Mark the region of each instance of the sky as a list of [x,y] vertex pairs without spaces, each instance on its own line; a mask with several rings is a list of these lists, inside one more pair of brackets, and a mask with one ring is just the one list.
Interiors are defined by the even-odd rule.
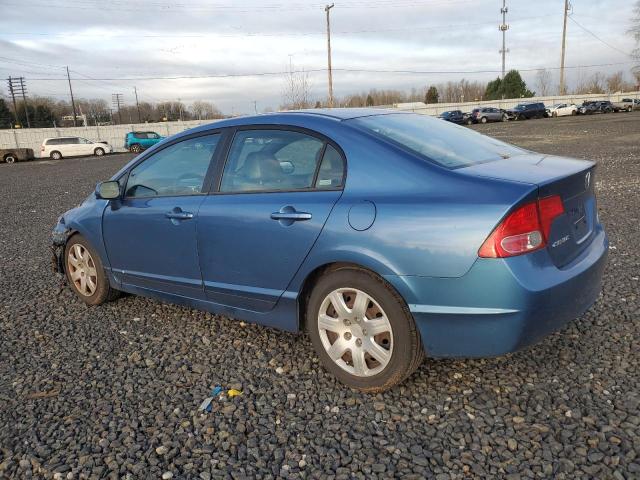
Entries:
[[[308,72],[312,99],[327,98],[327,57],[325,4],[316,0],[209,0],[0,0],[0,77],[25,76],[29,93],[69,99],[65,66],[69,67],[76,98],[103,98],[111,102],[111,93],[122,93],[126,104],[135,103],[134,86],[141,101],[180,100],[188,104],[195,100],[212,101],[226,114],[252,113],[283,104],[284,75],[290,67]],[[334,94],[338,97],[375,88],[411,89],[458,79],[488,81],[498,76],[501,68],[501,0],[335,0],[331,13],[331,30]],[[632,38],[626,32],[632,8],[631,0],[572,0],[572,14],[568,24],[566,65],[567,75],[569,85],[598,71],[608,74],[622,70],[630,81]],[[535,90],[535,69],[549,68],[558,83],[562,32],[563,0],[508,0],[507,69],[519,68],[530,87]],[[3,81],[0,89],[7,96]]]

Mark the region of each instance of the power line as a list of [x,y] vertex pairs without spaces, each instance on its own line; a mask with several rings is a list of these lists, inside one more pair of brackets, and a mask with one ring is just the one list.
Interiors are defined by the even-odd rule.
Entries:
[[567,17],[573,22],[580,28],[605,45],[614,50],[626,56],[631,57],[632,55],[628,52],[626,52],[604,40],[593,32],[588,29],[581,24],[571,16]]
[[[189,75],[161,76],[116,77],[104,78],[89,78],[83,81],[111,82],[115,81],[122,82],[127,81],[131,82],[142,81],[169,80],[209,79],[228,78],[273,76],[288,75],[292,73],[310,73],[327,72],[328,68],[319,68],[317,69],[310,69],[286,71],[241,73],[225,74]],[[391,70],[377,69],[339,68],[332,68],[333,71],[355,73],[411,74],[432,75],[439,74],[478,74],[501,73],[501,70],[491,69],[467,70],[422,70],[400,69]],[[568,66],[567,69],[589,68],[624,65],[634,63],[633,61],[622,62]],[[551,70],[557,70],[561,67],[542,66],[538,67],[516,68],[522,72],[530,72],[544,69]],[[57,78],[32,78],[31,81],[57,81],[65,79],[67,77],[61,77]]]
[[[90,38],[98,37],[117,38],[227,38],[258,37],[293,37],[325,35],[326,31],[319,31],[293,32],[250,32],[227,34],[210,33],[204,34],[122,34],[88,33],[61,33],[39,32],[0,32],[0,36],[9,36],[13,35],[26,36],[37,36],[71,38],[77,37],[81,38],[85,37]],[[349,30],[334,30],[333,34],[360,34],[413,31],[425,31],[456,28],[464,28],[488,25],[494,25],[494,19],[480,22],[448,24],[442,24],[411,27],[413,26],[373,29]],[[557,13],[512,19],[510,23],[553,17],[557,17]]]

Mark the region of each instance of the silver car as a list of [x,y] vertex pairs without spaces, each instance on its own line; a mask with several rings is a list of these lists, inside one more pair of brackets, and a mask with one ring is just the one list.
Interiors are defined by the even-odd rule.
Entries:
[[477,108],[472,111],[471,117],[474,123],[481,123],[507,121],[508,119],[506,113],[502,110],[497,108],[487,107]]

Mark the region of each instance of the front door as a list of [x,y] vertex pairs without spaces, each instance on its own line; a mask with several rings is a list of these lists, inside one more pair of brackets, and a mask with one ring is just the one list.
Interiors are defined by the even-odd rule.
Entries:
[[198,223],[198,247],[206,297],[219,304],[260,312],[271,310],[284,292],[316,240],[335,203],[341,195],[344,175],[344,159],[337,149],[321,138],[297,130],[237,130],[230,148],[219,191],[206,197],[200,209]]
[[196,227],[198,211],[205,197],[205,179],[220,138],[219,133],[184,140],[157,151],[132,168],[126,180],[123,199],[115,202],[106,208],[103,219],[103,235],[110,264],[114,273],[124,284],[146,289],[171,293],[193,298],[203,298],[203,294],[196,239]]

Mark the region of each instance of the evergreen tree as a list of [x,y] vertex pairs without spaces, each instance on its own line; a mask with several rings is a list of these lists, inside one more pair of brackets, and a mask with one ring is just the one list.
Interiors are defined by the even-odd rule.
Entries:
[[439,94],[437,88],[434,86],[430,86],[425,96],[425,103],[427,104],[431,104],[438,103],[439,99]]
[[502,98],[501,89],[502,80],[499,77],[494,80],[488,83],[486,89],[484,97],[487,100],[494,100]]
[[517,70],[510,70],[503,79],[498,78],[488,83],[485,94],[485,99],[489,100],[506,99],[511,99],[525,97],[532,97],[536,94],[529,90],[526,85],[520,74]]
[[372,94],[368,94],[366,100],[366,105],[367,107],[371,107],[374,105],[374,101],[372,96],[370,95]]
[[0,98],[0,128],[4,129],[12,127],[14,120],[14,115],[12,111],[8,107],[4,99]]
[[505,76],[502,81],[501,90],[502,95],[507,98],[533,97],[534,93],[527,89],[526,84],[517,70],[510,70]]

